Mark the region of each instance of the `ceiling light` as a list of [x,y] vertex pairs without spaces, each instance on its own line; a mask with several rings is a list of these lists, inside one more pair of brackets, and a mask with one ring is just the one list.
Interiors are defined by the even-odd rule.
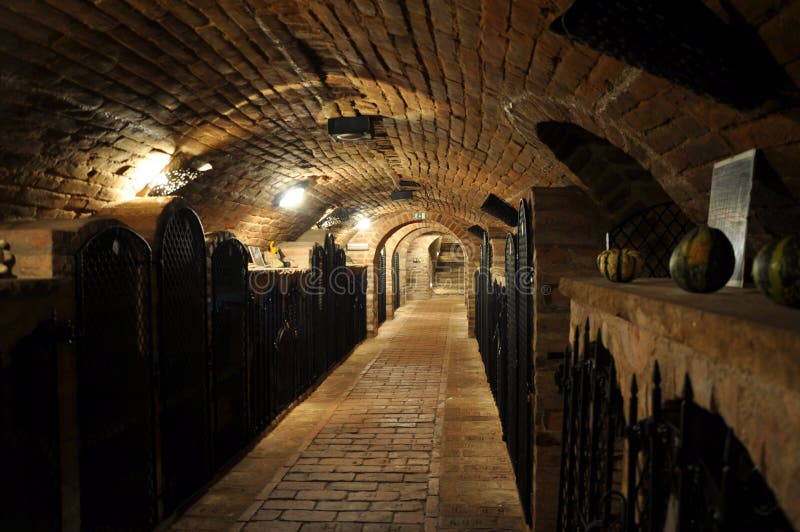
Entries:
[[305,187],[297,185],[287,190],[281,195],[278,203],[281,208],[295,208],[301,204],[304,196]]
[[195,169],[200,172],[205,172],[211,170],[213,167],[210,163],[206,162],[200,165]]
[[170,161],[171,156],[167,153],[156,151],[152,151],[136,164],[131,176],[133,188],[138,191],[147,186],[152,182],[160,178],[163,171]]
[[371,224],[371,222],[369,218],[361,218],[357,223],[355,227],[359,230],[365,230],[370,228]]

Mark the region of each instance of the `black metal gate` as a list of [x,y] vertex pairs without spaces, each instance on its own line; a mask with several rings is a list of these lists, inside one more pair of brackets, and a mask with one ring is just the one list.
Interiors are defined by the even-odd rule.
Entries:
[[318,378],[325,373],[328,367],[327,355],[328,343],[328,337],[327,330],[329,325],[325,312],[325,303],[327,299],[325,278],[326,266],[326,256],[325,249],[319,245],[315,245],[312,251],[312,269],[308,284],[309,293],[314,302],[312,314],[314,333],[314,355],[314,379]]
[[627,424],[623,414],[623,401],[616,377],[613,357],[599,338],[590,343],[588,321],[582,339],[577,327],[560,373],[560,387],[564,397],[564,417],[557,531],[619,530],[625,532],[655,532],[665,530],[700,531],[791,531],[792,527],[746,450],[720,416],[708,412],[695,403],[689,377],[685,376],[681,398],[663,404],[659,364],[654,362],[649,402],[651,417],[639,420],[639,392],[635,375],[630,384]]
[[514,288],[517,305],[516,315],[518,376],[517,385],[517,430],[516,434],[517,452],[516,480],[527,522],[531,522],[533,459],[532,437],[533,427],[533,358],[532,354],[533,342],[533,299],[534,273],[531,249],[531,238],[527,203],[521,199],[519,206],[516,240],[517,250],[517,259]]
[[634,214],[611,229],[608,233],[608,246],[619,248],[632,248],[637,250],[644,256],[643,277],[669,277],[669,261],[672,251],[681,239],[695,224],[685,215],[676,203],[665,203],[646,208]]
[[80,431],[81,522],[83,530],[112,529],[150,529],[158,520],[155,455],[154,376],[150,315],[150,248],[144,240],[127,228],[115,227],[101,232],[91,238],[77,253],[76,292],[77,296],[78,400]]
[[506,351],[506,395],[505,407],[501,413],[507,448],[512,462],[512,466],[516,469],[519,458],[517,452],[518,443],[516,433],[519,422],[518,417],[520,407],[518,383],[518,373],[519,369],[517,336],[518,332],[517,310],[518,300],[516,287],[517,255],[516,236],[508,233],[506,240],[505,255],[506,307],[506,336],[507,340]]
[[249,408],[250,432],[256,434],[268,426],[275,414],[272,401],[272,362],[275,357],[274,341],[282,320],[282,299],[278,290],[271,285],[272,272],[253,272],[256,280],[252,283],[259,288],[259,293],[251,293],[249,299],[249,327],[251,357],[249,361],[249,381],[250,385]]
[[206,350],[206,279],[205,242],[201,223],[195,212],[188,208],[181,208],[160,223],[155,248],[158,277],[158,349],[162,478],[164,478],[164,508],[166,516],[206,483],[210,476],[210,451],[208,438],[207,383],[208,364]]
[[380,252],[378,265],[376,293],[377,297],[377,325],[379,325],[386,320],[386,249],[384,246]]
[[0,469],[2,476],[0,483],[0,530],[61,530],[61,488],[59,430],[57,346],[59,323],[54,320],[41,322],[32,333],[19,342],[3,361],[4,353],[0,352]]
[[568,351],[561,372],[560,387],[564,397],[562,435],[562,454],[560,478],[558,531],[605,529],[613,522],[619,522],[623,513],[615,496],[622,482],[618,472],[616,480],[614,474],[621,464],[614,456],[620,453],[624,425],[621,394],[617,384],[616,373],[613,359],[600,340],[590,343],[587,329],[582,346],[583,356],[579,357],[579,333],[574,334],[574,349]]
[[533,463],[532,452],[532,434],[533,426],[532,403],[533,380],[532,337],[533,303],[532,297],[533,277],[527,205],[521,200],[516,234],[509,234],[506,239],[505,254],[505,287],[492,280],[493,251],[487,233],[483,233],[479,270],[476,274],[476,316],[475,331],[488,381],[500,414],[507,447],[515,473],[518,490],[527,521],[531,522],[531,506]]
[[241,242],[235,239],[230,239],[218,244],[212,255],[212,331],[211,368],[213,426],[213,449],[214,463],[217,468],[239,451],[245,443],[248,430],[247,399],[247,367],[248,351],[247,340],[248,270],[249,252]]
[[393,255],[393,297],[394,309],[397,310],[401,305],[401,297],[400,290],[401,292],[400,271],[400,255],[396,250]]

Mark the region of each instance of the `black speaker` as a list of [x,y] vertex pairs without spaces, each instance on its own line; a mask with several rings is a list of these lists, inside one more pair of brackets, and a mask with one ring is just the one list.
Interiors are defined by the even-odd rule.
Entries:
[[335,141],[351,141],[370,140],[375,137],[374,124],[374,117],[368,116],[358,116],[354,117],[348,117],[332,118],[328,120],[328,133]]

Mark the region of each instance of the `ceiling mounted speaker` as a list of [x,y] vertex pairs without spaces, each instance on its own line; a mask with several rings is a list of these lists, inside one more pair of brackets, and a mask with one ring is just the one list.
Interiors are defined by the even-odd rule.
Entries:
[[481,210],[500,220],[505,224],[512,227],[518,224],[517,223],[518,213],[516,209],[495,195],[490,193],[481,207]]
[[391,199],[396,201],[397,200],[409,200],[413,199],[413,190],[396,190],[391,192]]
[[473,225],[468,228],[468,232],[472,234],[481,239],[483,239],[485,230],[478,225]]
[[355,141],[370,140],[375,137],[374,116],[358,116],[356,117],[348,117],[332,118],[328,120],[328,133],[335,141]]

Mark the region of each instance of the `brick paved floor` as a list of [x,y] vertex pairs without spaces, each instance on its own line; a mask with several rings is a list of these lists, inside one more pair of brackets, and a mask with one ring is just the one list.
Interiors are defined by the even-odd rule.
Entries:
[[501,439],[499,419],[484,377],[475,339],[468,339],[464,305],[459,298],[411,302],[381,327],[377,336],[362,343],[305,401],[300,404],[171,527],[177,530],[333,530],[337,531],[514,530],[525,529],[508,457]]

